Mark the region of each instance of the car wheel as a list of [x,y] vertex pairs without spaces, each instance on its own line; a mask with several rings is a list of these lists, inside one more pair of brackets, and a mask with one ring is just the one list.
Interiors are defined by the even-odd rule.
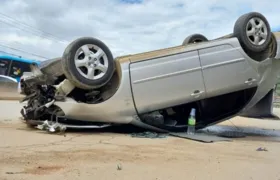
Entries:
[[270,26],[266,18],[261,14],[256,12],[251,12],[253,13],[248,13],[243,15],[239,17],[235,24],[234,29],[234,37],[236,37],[245,51],[254,52],[260,52],[265,50],[268,48],[272,34],[271,31]]
[[195,34],[191,35],[185,38],[185,39],[182,44],[182,45],[186,45],[196,43],[205,42],[203,41],[208,41],[208,39],[204,36],[200,34]]
[[113,56],[111,52],[107,46],[101,41],[97,39],[88,37],[79,38],[74,41],[67,46],[62,57],[62,67],[66,78],[70,80],[76,87],[83,89],[94,89],[99,88],[105,85],[111,78],[115,70],[115,66]]

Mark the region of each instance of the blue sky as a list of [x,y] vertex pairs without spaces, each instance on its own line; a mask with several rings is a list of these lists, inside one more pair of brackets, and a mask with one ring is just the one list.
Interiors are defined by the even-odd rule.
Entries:
[[[0,15],[0,44],[4,44],[35,54],[50,58],[61,56],[66,46],[77,37],[90,36],[97,38],[105,42],[112,51],[114,56],[136,53],[174,46],[180,45],[187,36],[194,33],[200,33],[205,35],[209,40],[217,37],[232,33],[234,24],[238,17],[245,13],[252,11],[260,12],[266,16],[273,31],[280,30],[280,0],[274,0],[261,1],[251,0],[237,0],[233,1],[217,0],[107,0],[81,0],[77,1],[71,0],[2,0],[1,9],[1,13],[5,14],[38,29],[43,30],[45,33],[35,33],[35,29],[27,31],[27,27],[19,23],[14,27],[8,24],[13,22]],[[31,55],[5,48],[0,47],[0,50],[4,50],[12,53],[19,54],[25,57],[42,59]],[[52,38],[46,33],[50,33],[58,38]]]

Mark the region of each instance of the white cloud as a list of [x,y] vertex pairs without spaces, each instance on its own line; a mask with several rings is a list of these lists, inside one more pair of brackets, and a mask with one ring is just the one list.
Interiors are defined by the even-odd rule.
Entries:
[[[231,33],[235,22],[238,17],[243,14],[250,11],[258,11],[265,15],[269,21],[272,28],[276,27],[280,27],[279,16],[280,0],[274,0],[261,1],[245,0],[226,1],[222,0],[146,0],[133,0],[142,3],[124,3],[134,1],[132,0],[81,0],[77,1],[71,0],[2,0],[1,8],[1,12],[9,16],[27,24],[59,37],[60,42],[52,38],[47,39],[34,35],[35,30],[28,27],[22,26],[18,23],[13,23],[16,28],[6,23],[12,23],[0,14],[0,42],[19,49],[50,58],[61,56],[67,43],[61,41],[66,40],[70,42],[78,37],[86,36],[90,36],[98,38],[106,43],[112,51],[115,57],[121,55],[135,53],[180,45],[186,36],[195,33],[203,33],[207,38],[211,39]],[[23,53],[0,47],[0,50],[4,50],[13,53],[20,54],[25,57],[40,59]],[[21,29],[28,29],[33,33],[27,32]]]

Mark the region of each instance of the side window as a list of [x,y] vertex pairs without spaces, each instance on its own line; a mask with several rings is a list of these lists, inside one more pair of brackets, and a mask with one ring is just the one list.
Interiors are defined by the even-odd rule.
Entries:
[[7,75],[8,74],[9,64],[10,66],[10,61],[9,60],[1,59],[0,60],[0,75]]
[[16,78],[22,76],[23,72],[30,72],[31,70],[28,63],[13,61],[11,67],[9,75],[10,76],[14,78]]

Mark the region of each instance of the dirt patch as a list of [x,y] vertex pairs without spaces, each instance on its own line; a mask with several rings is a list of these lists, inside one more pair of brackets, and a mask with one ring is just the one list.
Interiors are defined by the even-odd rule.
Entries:
[[63,166],[48,166],[42,165],[44,166],[38,166],[31,168],[25,168],[25,170],[20,172],[6,172],[6,174],[24,174],[41,175],[45,175],[50,174],[54,172],[58,171],[64,168]]
[[20,100],[24,97],[23,95],[18,93],[17,87],[17,83],[12,83],[0,82],[0,100]]
[[[66,132],[66,136],[51,134],[38,130],[27,128],[25,124],[18,120],[20,107],[20,103],[13,103],[9,100],[1,104],[0,131],[0,180],[44,180],[65,179],[69,180],[84,179],[92,179],[92,177],[99,179],[130,180],[153,180],[157,179],[164,180],[177,179],[175,180],[194,179],[199,180],[212,179],[219,180],[230,179],[247,180],[280,179],[279,165],[280,161],[279,155],[280,149],[279,142],[275,141],[271,142],[271,138],[278,138],[270,135],[277,135],[280,130],[280,121],[271,121],[241,118],[239,117],[224,122],[222,128],[227,130],[226,126],[239,130],[244,133],[249,130],[256,132],[253,137],[240,138],[236,138],[231,142],[203,143],[196,142],[185,139],[171,137],[155,139],[133,138],[129,135],[113,133],[89,132]],[[266,137],[261,136],[263,131],[270,132]],[[259,147],[268,149],[268,151],[258,151]]]
[[39,175],[43,175],[52,173],[56,171],[58,171],[64,168],[65,167],[59,166],[46,166],[42,165],[44,166],[38,166],[33,168],[27,169],[24,170],[23,173],[28,174]]

